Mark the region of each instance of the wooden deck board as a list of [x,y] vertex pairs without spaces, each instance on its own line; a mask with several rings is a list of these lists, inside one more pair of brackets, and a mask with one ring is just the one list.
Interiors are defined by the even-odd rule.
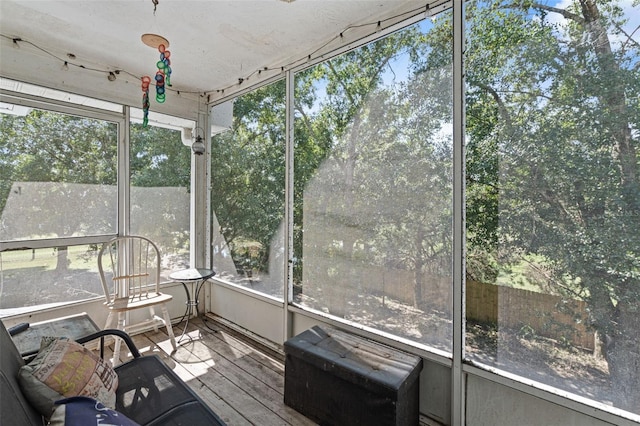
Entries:
[[[284,363],[276,357],[261,352],[227,328],[220,324],[196,319],[190,321],[186,334],[174,353],[167,335],[163,330],[133,336],[134,342],[143,355],[156,354],[208,404],[229,426],[244,425],[283,426],[290,425],[310,426],[316,424],[291,408],[284,405]],[[121,361],[126,361],[129,356],[123,349],[121,353]],[[175,327],[174,332],[179,337],[183,323]]]
[[[191,320],[184,338],[178,345],[178,349],[174,353],[166,332],[162,330],[133,336],[134,342],[143,355],[156,354],[208,404],[229,426],[242,425],[279,426],[311,426],[317,424],[284,404],[284,358],[281,354],[265,348],[243,335],[217,322],[197,318]],[[182,333],[183,323],[173,327],[177,337]],[[124,362],[129,356],[123,348],[121,358]],[[423,418],[421,425],[427,425]]]
[[[251,425],[252,423],[243,417],[244,416],[211,389],[211,386],[224,387],[233,387],[233,384],[227,383],[224,379],[214,372],[209,372],[209,364],[205,362],[192,362],[188,364],[177,361],[166,353],[160,346],[165,344],[157,345],[159,335],[161,339],[165,339],[170,349],[171,347],[167,337],[161,333],[147,333],[149,334],[135,336],[134,341],[138,347],[142,348],[142,355],[156,354],[183,380],[223,419],[230,425]],[[203,379],[198,377],[205,376],[210,386],[204,386]]]

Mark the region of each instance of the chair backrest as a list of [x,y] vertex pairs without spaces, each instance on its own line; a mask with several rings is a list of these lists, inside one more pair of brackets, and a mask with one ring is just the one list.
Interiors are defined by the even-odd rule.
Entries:
[[107,303],[117,299],[126,298],[133,299],[146,297],[150,293],[159,293],[160,275],[160,253],[158,247],[150,239],[140,236],[121,236],[104,243],[98,255],[98,266],[101,280]]
[[22,393],[18,380],[18,371],[24,365],[24,361],[14,343],[3,323],[0,320],[0,425],[24,426],[39,425],[43,424],[42,416],[32,407]]

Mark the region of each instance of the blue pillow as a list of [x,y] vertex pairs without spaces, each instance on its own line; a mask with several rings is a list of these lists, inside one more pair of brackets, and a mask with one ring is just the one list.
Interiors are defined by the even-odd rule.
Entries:
[[132,426],[140,426],[128,418],[123,414],[106,407],[100,402],[92,398],[81,396],[76,396],[56,401],[57,406],[50,420],[50,425],[55,426],[76,426],[95,425]]

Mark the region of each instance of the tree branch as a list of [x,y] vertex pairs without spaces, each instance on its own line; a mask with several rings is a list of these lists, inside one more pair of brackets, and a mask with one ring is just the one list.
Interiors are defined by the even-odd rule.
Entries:
[[504,120],[509,129],[513,129],[513,123],[510,116],[506,106],[500,97],[497,91],[490,86],[486,84],[479,82],[474,82],[478,87],[484,90],[489,93],[496,103],[501,116]]
[[621,46],[622,50],[626,52],[626,48],[628,44],[632,44],[636,46],[638,48],[640,48],[640,43],[633,39],[633,35],[639,30],[640,30],[640,25],[635,28],[633,32],[629,34],[621,27],[617,25],[616,24],[616,29],[618,30],[627,37],[627,39]]
[[[585,22],[584,18],[579,15],[570,12],[564,9],[554,7],[543,4],[537,3],[532,3],[530,6],[531,8],[543,10],[550,12],[557,13],[561,15],[566,19],[571,20],[575,22],[580,24],[584,24]],[[506,8],[523,9],[523,4],[517,4],[513,3],[505,6]]]
[[294,104],[295,110],[299,112],[302,118],[302,120],[305,126],[309,132],[309,134],[313,134],[314,133],[310,122],[311,121],[308,116],[305,112],[303,107],[298,102],[294,102]]

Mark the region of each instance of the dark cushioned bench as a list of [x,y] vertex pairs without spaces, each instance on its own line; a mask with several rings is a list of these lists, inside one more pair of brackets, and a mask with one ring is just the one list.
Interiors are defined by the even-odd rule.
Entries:
[[[141,356],[139,352],[128,335],[120,330],[105,330],[77,340],[80,344],[111,335],[116,335],[123,339],[135,358],[114,368],[120,382],[116,394],[116,410],[124,414],[130,419],[141,425],[168,426],[187,425],[191,426],[204,425],[226,425],[157,355]],[[43,425],[43,418],[29,403],[22,393],[18,381],[18,371],[24,364],[23,358],[16,348],[4,324],[0,320],[0,387],[0,425],[17,426]]]
[[363,338],[334,329],[325,330],[317,326],[285,341],[285,404],[293,408],[322,425],[377,425],[417,425],[419,421],[419,378],[423,359]]

